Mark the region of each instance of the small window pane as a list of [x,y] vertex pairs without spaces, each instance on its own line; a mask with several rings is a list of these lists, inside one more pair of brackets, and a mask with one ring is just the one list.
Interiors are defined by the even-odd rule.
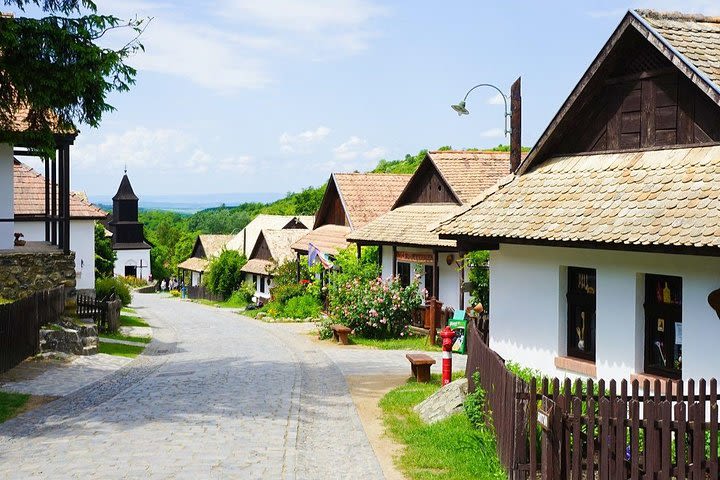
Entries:
[[594,361],[596,349],[595,341],[596,321],[596,271],[593,269],[568,267],[568,283],[567,302],[568,308],[567,327],[567,355]]

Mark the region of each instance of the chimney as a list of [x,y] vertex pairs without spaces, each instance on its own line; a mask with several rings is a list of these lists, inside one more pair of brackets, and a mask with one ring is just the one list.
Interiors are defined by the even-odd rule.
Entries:
[[511,85],[510,100],[511,105],[510,108],[511,112],[510,127],[511,131],[510,136],[510,158],[511,172],[515,172],[519,167],[521,160],[521,79],[520,77]]

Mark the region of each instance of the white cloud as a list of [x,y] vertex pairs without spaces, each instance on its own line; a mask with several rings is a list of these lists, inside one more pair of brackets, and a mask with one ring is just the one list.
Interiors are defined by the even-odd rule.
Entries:
[[333,149],[334,155],[336,159],[346,161],[353,161],[359,159],[371,160],[375,161],[386,155],[388,150],[380,146],[371,147],[366,140],[357,136],[351,136],[348,140]]
[[72,156],[73,168],[105,172],[116,172],[125,167],[133,171],[150,171],[157,174],[180,168],[192,173],[205,173],[212,170],[241,173],[248,171],[251,167],[252,158],[248,156],[241,156],[217,158],[201,148],[198,143],[184,132],[172,129],[151,129],[144,127],[136,127],[121,133],[106,134],[100,143],[85,143],[85,137],[79,136],[77,145],[73,149]]
[[504,136],[504,132],[502,129],[498,128],[491,128],[480,133],[480,136],[486,138],[497,138],[502,137]]
[[291,134],[285,131],[279,138],[279,142],[282,150],[289,153],[293,153],[301,151],[307,151],[311,145],[321,142],[328,136],[331,131],[328,127],[320,126],[314,130],[307,130],[297,134]]
[[487,103],[491,105],[505,105],[505,101],[503,96],[499,93],[497,93],[497,94],[489,98],[488,97]]

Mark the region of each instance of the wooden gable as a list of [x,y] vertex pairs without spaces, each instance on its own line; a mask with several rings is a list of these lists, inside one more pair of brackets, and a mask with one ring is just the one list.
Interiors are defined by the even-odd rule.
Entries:
[[267,241],[263,232],[262,231],[259,235],[255,245],[250,256],[250,259],[273,260]]
[[199,235],[196,239],[192,252],[191,257],[200,258],[206,258],[206,253],[203,246]]
[[307,229],[307,228],[297,217],[293,217],[284,227],[283,225],[283,229]]
[[453,203],[460,205],[461,203],[451,188],[434,163],[429,155],[426,155],[422,162],[395,203],[393,209],[406,205],[425,203],[423,204]]
[[539,140],[520,169],[520,173],[550,157],[566,154],[656,149],[678,146],[712,144],[720,142],[720,105],[698,84],[702,79],[688,73],[688,66],[679,61],[670,49],[658,45],[659,40],[647,31],[635,12],[629,12]]
[[316,216],[314,228],[330,224],[334,225],[349,226],[349,221],[334,178],[332,176],[329,180]]

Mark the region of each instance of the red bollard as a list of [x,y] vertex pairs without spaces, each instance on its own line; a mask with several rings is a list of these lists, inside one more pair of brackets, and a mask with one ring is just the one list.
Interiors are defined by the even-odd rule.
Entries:
[[451,382],[452,372],[452,348],[455,332],[446,326],[439,334],[442,339],[442,386],[444,386]]

